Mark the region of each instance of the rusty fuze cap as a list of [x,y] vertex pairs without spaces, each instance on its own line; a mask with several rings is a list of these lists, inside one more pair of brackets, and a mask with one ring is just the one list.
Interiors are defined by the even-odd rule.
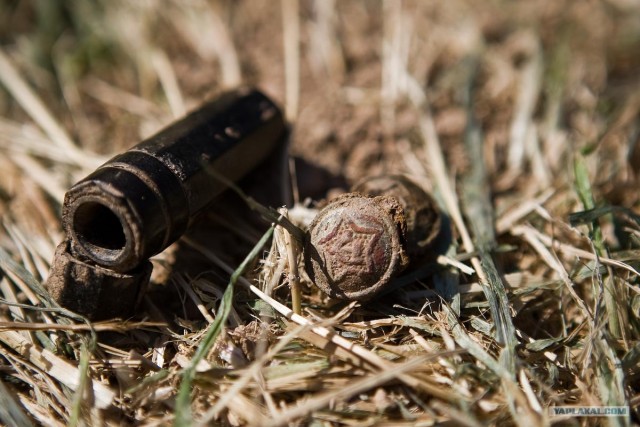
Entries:
[[404,248],[406,225],[403,209],[395,199],[384,196],[370,198],[355,194],[347,194],[338,198],[322,209],[310,226],[305,245],[305,268],[312,281],[323,291],[334,298],[354,300],[365,299],[374,295],[396,274],[406,266],[408,262]]
[[332,201],[320,211],[310,226],[305,240],[305,269],[309,277],[320,289],[333,298],[352,300],[365,300],[373,297],[388,285],[392,278],[402,271],[410,264],[417,265],[429,256],[433,244],[441,229],[441,214],[434,200],[416,184],[402,175],[386,175],[366,179],[353,187],[354,193],[346,194]]

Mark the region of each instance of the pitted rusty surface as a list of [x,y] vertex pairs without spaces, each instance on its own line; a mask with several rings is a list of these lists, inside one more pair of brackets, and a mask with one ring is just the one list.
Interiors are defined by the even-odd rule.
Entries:
[[195,217],[208,208],[226,187],[226,181],[237,182],[256,168],[271,155],[286,145],[288,128],[281,112],[271,100],[256,89],[241,88],[222,94],[123,153],[117,155],[75,185],[67,192],[63,206],[63,226],[68,237],[82,254],[95,264],[124,274],[136,268],[180,238]]
[[351,195],[345,195],[332,202],[321,211],[310,226],[305,251],[305,263],[308,274],[319,287],[330,296],[345,299],[365,299],[371,297],[385,285],[394,274],[403,269],[406,264],[406,258],[403,247],[405,224],[402,209],[396,200],[388,197],[380,197],[370,198]]
[[359,274],[368,275],[383,274],[390,262],[391,243],[388,235],[385,231],[383,222],[372,216],[349,213],[344,208],[336,212],[332,212],[324,217],[323,222],[318,226],[322,230],[316,233],[318,251],[329,255],[328,270],[331,278],[335,281],[343,280],[346,276]]
[[146,261],[135,269],[127,273],[121,273],[92,264],[86,259],[73,253],[70,241],[65,241],[57,247],[50,274],[45,285],[52,298],[62,306],[83,315],[92,320],[102,320],[114,318],[127,318],[133,315],[147,287],[152,268],[151,262]]
[[433,198],[412,181],[401,175],[386,175],[366,179],[353,187],[353,191],[369,196],[390,196],[398,200],[404,211],[407,227],[407,253],[413,263],[419,262],[429,253],[441,230],[442,226],[441,214]]

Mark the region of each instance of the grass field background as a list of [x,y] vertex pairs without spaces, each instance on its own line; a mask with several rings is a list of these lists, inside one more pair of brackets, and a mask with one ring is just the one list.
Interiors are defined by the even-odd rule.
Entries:
[[[640,6],[636,0],[565,1],[253,0],[236,1],[166,0],[28,1],[8,0],[0,3],[0,166],[0,419],[7,425],[315,425],[627,425],[640,423],[640,226],[638,184],[640,161]],[[173,295],[173,305],[147,298],[135,318],[90,324],[52,304],[43,288],[56,245],[63,239],[59,218],[65,190],[115,153],[121,152],[222,91],[244,84],[260,87],[281,105],[292,125],[291,148],[296,204],[307,209],[291,209],[290,219],[303,228],[317,203],[341,193],[364,176],[403,172],[435,196],[450,221],[452,243],[421,277],[408,271],[400,280],[406,284],[387,297],[353,305],[326,299],[303,274],[301,281],[302,314],[292,314],[286,231],[277,226],[263,247],[257,242],[267,229],[217,217],[216,227],[227,228],[238,244],[212,240],[190,245],[203,274],[193,275],[172,263],[175,247],[156,257],[153,287]],[[629,417],[563,419],[549,416],[548,406],[628,406]]]

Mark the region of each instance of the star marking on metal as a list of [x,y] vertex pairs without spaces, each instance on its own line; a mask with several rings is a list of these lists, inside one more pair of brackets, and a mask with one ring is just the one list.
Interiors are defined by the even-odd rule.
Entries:
[[376,226],[363,226],[356,223],[350,218],[341,218],[328,234],[318,242],[319,249],[331,256],[323,258],[332,260],[327,264],[327,270],[334,281],[338,282],[348,275],[365,274],[374,274],[379,267],[380,258],[378,245],[384,226],[372,217],[367,221]]

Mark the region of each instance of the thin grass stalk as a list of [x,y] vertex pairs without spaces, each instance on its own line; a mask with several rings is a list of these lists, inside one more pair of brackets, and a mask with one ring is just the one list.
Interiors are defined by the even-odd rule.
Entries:
[[475,119],[472,106],[473,96],[473,84],[477,66],[477,57],[468,57],[462,65],[466,68],[467,80],[463,94],[464,101],[467,111],[467,127],[465,137],[465,145],[471,159],[475,159],[470,165],[470,170],[463,181],[464,207],[468,219],[474,232],[475,242],[479,255],[482,270],[485,272],[487,281],[483,289],[488,301],[495,327],[498,342],[504,345],[506,350],[505,361],[508,371],[515,375],[516,354],[514,349],[518,343],[510,312],[510,307],[506,292],[506,288],[490,253],[497,245],[495,236],[493,207],[489,192],[490,185],[488,180],[483,158],[482,139],[479,127]]
[[283,36],[283,43],[285,63],[285,76],[286,92],[285,111],[287,120],[292,123],[295,122],[298,114],[300,90],[300,23],[299,0],[281,0]]
[[33,425],[19,404],[18,404],[10,390],[5,386],[4,382],[0,381],[0,422],[7,426],[24,427],[32,427]]
[[210,324],[209,328],[202,340],[189,366],[182,372],[182,380],[176,400],[176,407],[175,412],[174,425],[178,427],[186,427],[192,425],[191,404],[191,386],[196,374],[196,368],[201,360],[202,361],[220,335],[229,316],[233,302],[233,293],[235,284],[250,264],[259,254],[263,247],[268,241],[273,233],[274,226],[272,225],[236,270],[232,274],[220,304],[219,310],[214,322]]
[[84,344],[80,352],[80,363],[78,369],[80,374],[78,386],[74,394],[71,407],[71,412],[68,423],[70,427],[74,427],[80,424],[81,418],[81,412],[84,401],[84,395],[86,391],[87,384],[90,379],[89,367],[90,353]]

